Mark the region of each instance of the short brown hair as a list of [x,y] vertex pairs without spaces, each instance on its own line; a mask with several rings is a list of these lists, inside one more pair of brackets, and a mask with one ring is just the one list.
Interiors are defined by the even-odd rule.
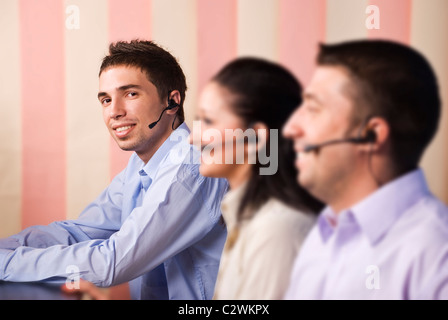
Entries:
[[147,76],[149,81],[156,87],[161,100],[168,99],[171,91],[176,90],[180,91],[181,100],[179,104],[180,107],[177,113],[177,116],[182,124],[184,121],[184,114],[183,105],[187,88],[185,76],[177,60],[167,51],[152,41],[137,40],[133,40],[129,42],[121,41],[109,44],[109,54],[103,60],[100,68],[99,75],[105,70],[110,67],[123,65],[136,67],[141,69]]
[[[375,116],[381,117],[388,122],[391,130],[392,157],[398,169],[404,173],[417,167],[423,153],[437,131],[440,115],[441,104],[437,79],[428,61],[417,51],[405,45],[390,41],[382,40],[360,40],[331,45],[321,45],[319,54],[317,59],[318,65],[326,65],[341,66],[348,70],[351,76],[353,88],[357,95],[354,105],[354,115],[363,115],[364,119]],[[363,103],[357,103],[360,99]]]

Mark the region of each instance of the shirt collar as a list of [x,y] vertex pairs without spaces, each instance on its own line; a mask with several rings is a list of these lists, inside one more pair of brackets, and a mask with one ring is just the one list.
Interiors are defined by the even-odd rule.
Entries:
[[158,167],[162,162],[162,161],[175,146],[180,143],[186,140],[190,132],[188,127],[184,121],[178,128],[177,127],[158,149],[147,163],[145,166],[142,160],[142,168],[140,171],[140,176],[144,173],[152,180],[153,180],[157,171]]
[[331,235],[333,234],[335,226],[335,221],[337,221],[337,217],[336,215],[331,208],[332,207],[327,206],[321,213],[318,218],[317,221],[317,225],[323,242],[326,242]]
[[368,237],[371,243],[374,244],[386,233],[408,208],[412,206],[422,198],[430,193],[423,173],[421,169],[416,169],[388,183],[352,208],[355,217],[364,232]]
[[[376,243],[380,240],[407,209],[413,205],[423,197],[430,194],[424,175],[421,169],[416,169],[388,183],[348,210],[347,211],[353,214],[355,223],[358,223],[361,229],[366,235],[372,245]],[[330,237],[334,230],[334,223],[331,221],[337,221],[344,212],[339,213],[337,217],[330,207],[326,207],[319,217],[318,222],[318,226],[324,243]]]

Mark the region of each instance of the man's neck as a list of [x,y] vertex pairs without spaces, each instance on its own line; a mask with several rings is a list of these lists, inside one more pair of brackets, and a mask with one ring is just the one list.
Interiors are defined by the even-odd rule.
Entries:
[[336,214],[342,211],[352,207],[378,190],[386,184],[396,179],[404,173],[400,173],[394,172],[389,168],[381,170],[382,174],[375,175],[373,171],[369,171],[359,178],[354,178],[352,183],[347,183],[347,188],[341,193],[328,203],[329,205]]
[[365,186],[360,186],[357,184],[350,190],[348,190],[345,194],[338,196],[334,200],[329,202],[329,205],[333,211],[337,214],[346,209],[350,208],[361,201],[365,198],[379,189],[379,187],[375,185]]
[[170,136],[173,131],[172,132],[171,126],[169,129],[160,136],[154,139],[151,139],[147,144],[147,148],[143,151],[136,151],[136,152],[139,157],[144,163],[146,165],[149,161],[163,144]]

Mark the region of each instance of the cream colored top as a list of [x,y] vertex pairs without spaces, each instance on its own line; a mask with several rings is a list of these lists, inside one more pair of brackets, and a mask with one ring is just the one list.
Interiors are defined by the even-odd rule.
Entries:
[[227,226],[228,238],[221,259],[215,290],[214,299],[226,300],[257,299],[282,299],[288,286],[294,260],[304,239],[313,225],[315,218],[285,205],[276,199],[270,199],[255,213],[251,219],[240,222],[238,236],[232,247],[228,248],[229,241],[236,228],[238,207],[245,190],[245,185],[237,189],[229,191],[224,197],[221,204],[222,214]]

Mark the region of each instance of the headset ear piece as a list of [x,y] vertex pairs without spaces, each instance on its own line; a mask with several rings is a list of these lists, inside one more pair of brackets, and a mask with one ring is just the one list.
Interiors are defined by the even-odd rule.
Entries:
[[170,99],[168,105],[166,109],[169,110],[173,109],[179,106],[179,104],[178,104],[173,100],[175,99]]
[[368,130],[366,134],[366,138],[365,138],[367,142],[371,142],[372,143],[376,142],[377,138],[376,133],[374,130]]

